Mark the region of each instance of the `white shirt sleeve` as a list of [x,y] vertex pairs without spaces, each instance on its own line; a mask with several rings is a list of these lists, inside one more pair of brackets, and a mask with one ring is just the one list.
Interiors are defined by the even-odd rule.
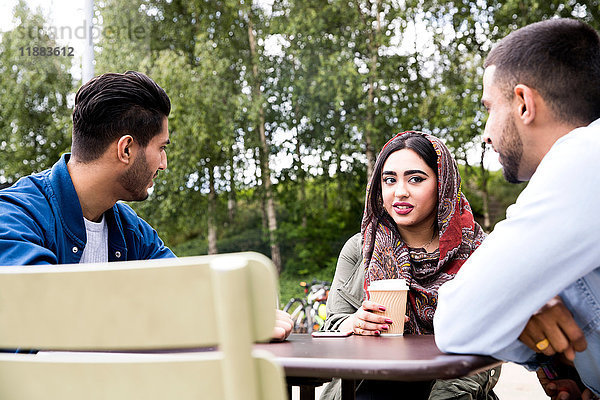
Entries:
[[592,271],[600,264],[600,213],[598,207],[600,203],[600,124],[595,123],[593,127],[579,128],[557,141],[542,161],[527,187],[521,194],[516,203],[507,209],[507,219],[497,224],[494,230],[463,266],[454,279],[440,287],[438,305],[434,319],[434,328],[438,347],[445,352],[486,354],[513,361],[526,361],[533,353],[517,340],[532,314],[576,280]]

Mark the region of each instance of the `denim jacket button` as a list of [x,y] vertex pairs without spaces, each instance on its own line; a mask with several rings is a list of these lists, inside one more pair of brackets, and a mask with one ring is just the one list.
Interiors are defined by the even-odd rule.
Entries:
[[116,251],[115,254],[116,257],[119,258],[121,257],[121,253],[120,251]]
[[75,245],[72,249],[73,254],[74,253],[77,253],[78,251],[78,249]]

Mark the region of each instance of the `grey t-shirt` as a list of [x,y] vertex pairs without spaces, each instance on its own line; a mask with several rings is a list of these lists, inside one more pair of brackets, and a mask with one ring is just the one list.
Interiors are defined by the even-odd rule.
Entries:
[[96,223],[88,220],[84,218],[85,226],[86,228],[87,242],[81,258],[80,263],[85,263],[108,262],[108,230],[104,214],[101,221]]

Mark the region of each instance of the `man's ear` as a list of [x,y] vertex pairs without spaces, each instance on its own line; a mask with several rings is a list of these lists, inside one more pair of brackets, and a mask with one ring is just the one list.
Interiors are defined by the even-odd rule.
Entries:
[[522,84],[517,84],[514,89],[515,100],[515,104],[517,115],[521,122],[525,125],[531,124],[534,120],[536,116],[536,103],[535,90],[527,86]]
[[118,140],[117,145],[117,158],[122,162],[126,164],[130,163],[132,159],[132,151],[134,140],[131,135],[124,135]]

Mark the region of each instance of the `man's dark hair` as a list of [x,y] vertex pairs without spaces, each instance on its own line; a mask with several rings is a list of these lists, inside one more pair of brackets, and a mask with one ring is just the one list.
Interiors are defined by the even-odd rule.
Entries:
[[128,71],[123,74],[117,73],[108,73],[95,77],[81,87],[76,94],[73,115],[73,135],[72,150],[73,154],[79,161],[88,162],[98,159],[106,150],[110,143],[127,134],[131,135],[140,146],[145,147],[153,137],[161,131],[164,118],[169,115],[171,107],[170,101],[165,91],[146,75],[133,71]]
[[548,20],[531,24],[515,31],[504,38],[490,52],[484,64],[486,68],[492,65],[496,66],[494,81],[511,101],[514,87],[518,84],[524,84],[538,91],[556,115],[558,120],[573,124],[588,124],[600,117],[600,40],[597,32],[585,23],[572,19],[549,19]]

